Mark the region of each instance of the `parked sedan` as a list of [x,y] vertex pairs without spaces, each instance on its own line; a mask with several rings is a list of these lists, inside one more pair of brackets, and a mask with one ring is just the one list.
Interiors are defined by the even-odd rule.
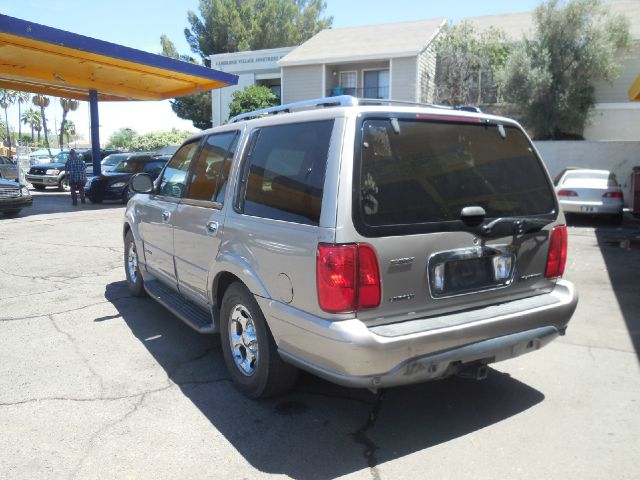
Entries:
[[555,180],[556,190],[561,207],[566,214],[575,214],[605,215],[617,223],[622,223],[624,201],[622,189],[618,183],[614,174],[606,170],[598,170],[570,168],[560,173]]
[[18,172],[16,164],[9,158],[5,156],[0,156],[0,179],[17,180],[18,178]]
[[145,154],[141,155],[134,155],[121,162],[111,171],[102,173],[101,175],[90,178],[85,186],[85,194],[92,203],[101,203],[105,200],[119,200],[126,204],[132,195],[129,186],[129,182],[132,176],[137,173],[147,173],[155,179],[162,170],[164,166],[170,158],[170,156],[155,156]]
[[16,182],[3,179],[0,179],[0,212],[6,216],[12,216],[16,215],[24,208],[32,205],[33,200],[27,187]]

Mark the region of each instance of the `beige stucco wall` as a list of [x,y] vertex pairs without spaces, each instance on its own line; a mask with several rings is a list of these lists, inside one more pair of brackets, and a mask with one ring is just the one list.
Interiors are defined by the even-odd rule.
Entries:
[[391,98],[398,100],[417,101],[416,94],[417,60],[416,56],[402,58],[394,58],[391,62]]
[[591,115],[589,124],[584,131],[584,136],[586,140],[597,141],[640,141],[640,102],[628,102],[624,103],[596,104]]
[[295,66],[282,68],[282,104],[324,97],[323,86],[323,79],[324,65],[310,65],[308,66]]

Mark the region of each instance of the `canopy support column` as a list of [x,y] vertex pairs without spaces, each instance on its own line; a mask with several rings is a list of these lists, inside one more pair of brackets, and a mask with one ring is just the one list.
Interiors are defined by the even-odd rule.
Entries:
[[97,176],[101,174],[101,159],[100,150],[99,127],[98,102],[98,92],[95,90],[90,90],[89,93],[90,120],[92,152],[93,175]]

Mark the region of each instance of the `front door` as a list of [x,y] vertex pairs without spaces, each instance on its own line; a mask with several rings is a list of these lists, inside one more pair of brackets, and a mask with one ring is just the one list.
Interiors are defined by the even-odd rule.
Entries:
[[194,167],[191,170],[188,192],[178,205],[173,223],[174,233],[174,255],[179,288],[181,292],[203,305],[208,304],[208,275],[217,254],[221,239],[225,212],[224,208],[228,177],[240,133],[235,130],[207,136]]
[[174,244],[172,223],[177,206],[186,191],[186,182],[190,164],[199,146],[199,140],[195,140],[182,146],[167,164],[158,183],[156,194],[150,197],[146,206],[141,209],[140,221],[144,248],[144,256],[147,269],[159,279],[172,285],[177,285],[173,256]]

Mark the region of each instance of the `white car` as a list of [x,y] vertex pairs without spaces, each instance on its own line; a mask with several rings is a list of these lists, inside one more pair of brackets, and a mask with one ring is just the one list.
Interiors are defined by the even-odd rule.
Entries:
[[614,174],[606,170],[585,169],[579,168],[569,168],[562,171],[555,179],[555,186],[561,208],[567,214],[577,214],[606,215],[618,224],[622,222],[624,199],[622,190]]

